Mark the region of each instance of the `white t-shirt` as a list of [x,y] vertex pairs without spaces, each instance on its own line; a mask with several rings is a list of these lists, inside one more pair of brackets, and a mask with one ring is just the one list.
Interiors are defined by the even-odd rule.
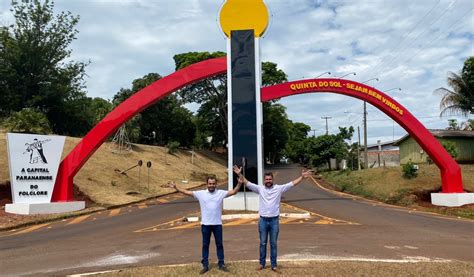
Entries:
[[283,185],[278,185],[274,184],[272,187],[268,188],[264,185],[257,185],[251,182],[247,182],[247,188],[259,194],[259,215],[263,217],[272,217],[279,216],[280,212],[280,203],[282,194],[290,189],[294,186],[292,182],[287,183]]
[[222,218],[221,220],[222,213],[222,209],[223,199],[227,196],[227,191],[223,190],[217,190],[217,188],[214,192],[210,192],[206,190],[193,191],[193,196],[199,201],[201,212],[201,225],[222,225]]

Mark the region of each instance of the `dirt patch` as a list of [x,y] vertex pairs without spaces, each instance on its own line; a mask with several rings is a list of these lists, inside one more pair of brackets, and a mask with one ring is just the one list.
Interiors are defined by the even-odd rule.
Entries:
[[74,199],[77,201],[85,201],[85,205],[87,207],[85,208],[90,207],[98,206],[90,197],[81,191],[79,187],[75,184],[74,185]]
[[3,207],[7,204],[12,203],[12,197],[11,190],[11,186],[9,181],[5,182],[0,184],[0,206]]

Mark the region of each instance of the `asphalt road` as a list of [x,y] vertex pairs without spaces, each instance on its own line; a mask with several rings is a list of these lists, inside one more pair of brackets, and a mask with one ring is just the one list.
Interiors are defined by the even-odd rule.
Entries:
[[[198,212],[198,203],[189,197],[165,200],[158,200],[113,211],[7,232],[0,233],[0,269],[2,275],[55,274],[67,274],[114,269],[132,266],[199,262],[201,250],[201,236],[198,224],[163,230],[155,226]],[[278,249],[280,259],[317,259],[415,261],[445,261],[449,260],[474,261],[474,221],[456,219],[385,205],[327,191],[319,187],[314,180],[307,180],[284,195],[283,202],[306,210],[317,215],[320,220],[316,223],[312,222],[296,221],[281,225]],[[224,244],[226,261],[258,259],[258,231],[254,222],[246,221],[242,224],[224,225]],[[293,165],[272,169],[275,173],[276,184],[291,181],[299,175],[301,169]],[[215,250],[211,243],[210,263],[215,262]]]

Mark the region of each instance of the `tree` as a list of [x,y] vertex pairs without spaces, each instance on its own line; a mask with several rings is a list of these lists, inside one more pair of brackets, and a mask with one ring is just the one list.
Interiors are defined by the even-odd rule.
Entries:
[[448,123],[449,127],[447,127],[447,130],[460,130],[460,126],[458,124],[456,119],[448,119]]
[[440,103],[441,115],[450,114],[459,114],[466,116],[470,113],[474,113],[474,57],[469,57],[464,63],[464,65],[460,75],[450,72],[447,80],[448,84],[451,88],[451,90],[446,88],[438,88],[435,92],[443,95]]
[[320,166],[327,163],[330,170],[330,159],[334,158],[339,161],[348,158],[349,154],[348,150],[349,146],[345,141],[351,138],[353,134],[354,130],[352,126],[348,128],[343,127],[339,127],[339,133],[335,135],[323,135],[316,137],[312,137],[308,138],[307,151],[310,155],[310,161],[313,166]]
[[285,72],[277,67],[277,64],[270,62],[263,62],[262,65],[262,86],[267,86],[279,84],[283,82],[287,81],[287,76]]
[[285,147],[285,154],[293,161],[303,163],[307,163],[308,159],[307,158],[306,148],[307,136],[311,129],[311,127],[303,123],[297,122],[293,123],[290,120],[288,134],[289,132],[289,139]]
[[[176,95],[169,95],[143,111],[127,123],[127,131],[131,140],[135,142],[140,142],[144,143],[165,145],[171,141],[178,142],[181,146],[190,147],[194,139],[195,129],[191,112],[182,106]],[[122,89],[113,97],[113,104],[116,106],[137,92],[161,78],[160,74],[154,73],[150,73],[140,78],[133,80],[131,89]]]
[[283,105],[276,103],[266,102],[262,104],[264,105],[263,121],[263,136],[264,155],[265,159],[269,161],[273,164],[275,161],[280,159],[283,155],[285,147],[289,139],[289,128],[290,122],[287,117],[286,109]]
[[[217,111],[215,102],[211,100],[210,101],[203,103],[200,107],[197,112],[195,123],[197,129],[196,132],[196,140],[194,145],[199,148],[216,148],[220,146],[225,146],[227,135],[226,137],[227,131],[223,132],[220,122],[221,121],[219,112]],[[207,141],[209,137],[212,137],[211,141]]]
[[[472,89],[473,88],[474,86],[474,55],[473,57],[469,57],[464,63],[461,73],[461,76],[463,76],[463,79],[467,86]],[[471,93],[472,93],[472,91],[471,89]]]
[[[227,96],[226,73],[218,76],[212,77],[190,85],[178,91],[178,95],[182,98],[185,103],[197,103],[202,105],[204,103],[212,103],[214,109],[217,111],[218,117],[212,117],[212,119],[216,120],[220,127],[220,131],[225,137],[225,142],[228,142],[227,133]],[[206,52],[191,52],[178,54],[173,57],[175,64],[176,70],[178,70],[195,63],[209,59],[226,56],[225,52],[212,52],[214,53]]]
[[98,97],[97,97],[90,100],[91,101],[90,110],[91,110],[92,124],[94,126],[100,121],[112,110],[113,106],[110,102],[102,98]]
[[50,134],[51,130],[48,119],[45,115],[38,111],[31,108],[25,108],[20,111],[12,113],[10,117],[8,117],[5,123],[6,129],[11,132],[29,133],[40,134]]
[[349,147],[347,158],[347,163],[351,170],[358,170],[358,165],[360,164],[360,160],[358,154],[358,148],[360,147],[358,143],[356,142],[357,143],[352,143]]
[[[199,104],[210,103],[214,109],[210,119],[205,121],[215,120],[213,127],[217,123],[220,129],[219,133],[224,135],[223,146],[228,142],[227,133],[227,74],[222,74],[191,85],[177,92],[184,102],[189,103],[193,102]],[[213,58],[222,57],[226,55],[224,52],[191,52],[174,55],[176,71],[194,63]],[[282,70],[278,69],[276,63],[266,62],[262,62],[262,86],[267,86],[287,81],[287,76]],[[218,117],[214,117],[217,112]],[[209,110],[210,106],[205,109]],[[263,112],[265,114],[265,106]]]
[[450,155],[453,159],[456,159],[458,157],[459,153],[456,143],[453,141],[442,141],[441,143],[442,145],[445,149]]
[[0,27],[0,92],[0,113],[7,114],[28,107],[34,108],[47,115],[54,133],[66,133],[76,125],[82,123],[71,124],[76,114],[83,110],[74,110],[76,105],[67,105],[67,102],[85,97],[83,81],[86,63],[80,62],[68,61],[71,55],[71,50],[67,48],[76,37],[78,32],[75,28],[79,20],[79,16],[74,16],[69,12],[62,12],[54,16],[53,7],[55,3],[45,0],[43,4],[37,0],[25,0],[21,1],[12,1],[12,11],[15,21],[13,25]]

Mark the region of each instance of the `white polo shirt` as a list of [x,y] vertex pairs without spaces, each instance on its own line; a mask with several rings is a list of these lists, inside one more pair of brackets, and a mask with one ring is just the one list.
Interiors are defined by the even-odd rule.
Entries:
[[222,209],[223,199],[227,196],[227,191],[223,190],[217,190],[217,188],[214,192],[210,192],[206,190],[193,191],[194,198],[198,200],[200,205],[201,213],[201,225],[222,225]]
[[263,217],[274,217],[279,216],[280,212],[280,203],[282,194],[290,189],[294,186],[292,182],[287,183],[283,185],[278,185],[274,184],[272,187],[268,188],[264,185],[257,185],[251,182],[247,182],[247,188],[259,194],[259,215]]

